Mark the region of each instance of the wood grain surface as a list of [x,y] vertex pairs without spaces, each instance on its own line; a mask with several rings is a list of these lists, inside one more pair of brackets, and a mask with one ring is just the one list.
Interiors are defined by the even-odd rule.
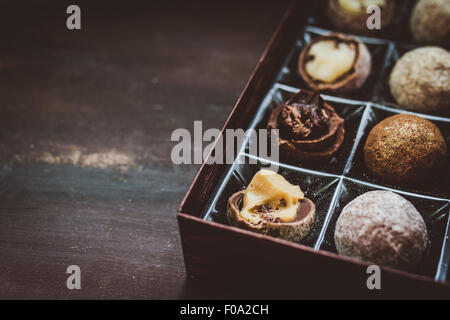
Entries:
[[[65,26],[67,1],[40,1],[2,2],[0,40],[0,298],[15,299],[108,299],[134,299],[207,298],[211,294],[187,282],[175,213],[199,166],[194,165],[172,165],[170,134],[177,128],[192,129],[194,120],[202,120],[204,128],[221,128],[243,88],[287,6],[287,1],[214,2],[210,1],[162,4],[152,1],[130,1],[113,4],[109,1],[75,1],[82,9],[82,31],[68,31]],[[66,267],[73,264],[79,265],[82,273],[82,290],[66,289]]]

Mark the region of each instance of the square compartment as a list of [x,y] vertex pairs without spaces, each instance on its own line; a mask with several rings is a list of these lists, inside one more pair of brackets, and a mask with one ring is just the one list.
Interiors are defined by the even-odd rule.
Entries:
[[[389,42],[373,38],[355,36],[358,38],[364,43],[365,43],[372,56],[372,69],[364,85],[359,89],[353,92],[340,93],[336,93],[324,91],[324,93],[335,96],[357,100],[367,101],[372,98],[380,76],[381,68],[376,67],[383,65],[385,60],[389,45]],[[278,82],[297,88],[309,88],[303,80],[298,71],[298,61],[301,51],[306,44],[318,37],[331,32],[330,30],[321,29],[314,27],[307,27],[305,32],[302,38],[298,40],[289,55],[286,63],[279,76]]]
[[358,196],[369,191],[384,189],[399,193],[403,197],[411,202],[414,206],[422,215],[427,226],[430,241],[424,258],[418,269],[411,272],[435,278],[445,279],[445,275],[438,275],[437,273],[444,241],[446,237],[446,227],[449,217],[450,206],[448,201],[437,200],[423,196],[403,193],[387,188],[373,186],[361,183],[358,181],[344,178],[340,188],[338,191],[338,196],[334,207],[331,211],[330,221],[327,227],[323,241],[320,245],[320,249],[332,252],[337,253],[334,241],[334,233],[337,220],[343,209],[346,205]]
[[[322,163],[308,162],[295,162],[289,159],[284,159],[280,153],[280,161],[297,167],[315,170],[333,174],[341,175],[344,171],[350,154],[354,144],[363,113],[367,103],[322,95],[325,101],[334,107],[337,113],[344,119],[345,135],[343,144],[338,152],[327,162]],[[282,85],[275,85],[270,92],[262,104],[256,115],[251,127],[257,129],[265,129],[267,124],[268,119],[272,110],[282,103],[286,102],[290,97],[298,91],[298,89]],[[248,142],[247,140],[245,149],[248,154]]]
[[[306,197],[313,201],[316,207],[316,218],[314,226],[310,234],[303,239],[300,243],[314,248],[314,246],[322,229],[326,215],[329,209],[331,201],[338,185],[339,177],[306,171],[281,164],[279,164],[278,172],[291,183],[295,185],[299,185]],[[228,171],[220,184],[214,193],[204,215],[204,219],[208,221],[212,221],[224,224],[228,224],[227,213],[227,203],[230,196],[235,193],[246,188],[257,171],[267,166],[264,160],[252,157],[242,154],[240,158],[244,164],[235,163],[232,168]],[[252,162],[256,164],[249,164]]]
[[[386,186],[395,189],[421,194],[448,199],[450,198],[450,170],[448,170],[448,160],[446,170],[442,170],[442,174],[439,175],[437,179],[432,179],[423,183],[412,186],[396,185],[385,182],[372,176],[365,164],[364,159],[364,151],[363,149],[369,133],[374,126],[384,119],[390,116],[401,113],[407,113],[402,110],[397,110],[390,108],[381,106],[373,105],[369,113],[367,124],[362,131],[362,137],[358,142],[354,156],[349,165],[348,171],[345,175],[349,177],[379,185]],[[448,146],[450,146],[450,119],[434,117],[421,114],[415,114],[421,117],[426,118],[438,126],[441,131]]]

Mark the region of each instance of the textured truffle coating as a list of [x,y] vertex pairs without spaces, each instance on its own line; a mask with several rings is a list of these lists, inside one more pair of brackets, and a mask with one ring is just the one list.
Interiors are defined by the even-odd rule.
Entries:
[[427,44],[431,44],[444,46],[448,46],[450,42],[450,0],[419,0],[411,13],[410,24],[411,31],[415,39],[419,42]]
[[440,113],[446,113],[450,112],[450,54],[447,50],[436,47],[422,47],[408,52],[399,59],[391,73],[389,82],[391,93],[399,105],[403,108],[421,112]]
[[419,263],[427,247],[428,239],[426,225],[422,217],[413,205],[407,200],[392,191],[371,191],[359,196],[345,206],[337,221],[334,238],[338,254],[382,265],[403,268],[413,267]]
[[441,165],[446,157],[447,149],[445,141],[438,127],[431,122],[427,120],[414,115],[406,114],[400,114],[386,118],[376,125],[370,132],[364,147],[364,158],[366,165],[373,175],[385,181],[396,183],[407,183],[421,180],[432,175],[433,171]]

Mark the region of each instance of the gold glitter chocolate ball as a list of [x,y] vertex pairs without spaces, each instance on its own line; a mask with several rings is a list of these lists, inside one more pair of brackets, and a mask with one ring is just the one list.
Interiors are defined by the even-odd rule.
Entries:
[[444,162],[447,152],[447,148],[446,143],[438,127],[430,121],[414,115],[408,114],[400,114],[386,118],[375,126],[370,132],[364,147],[364,158],[366,166],[375,177],[387,182],[400,184],[420,181],[427,177],[431,177],[435,170]]

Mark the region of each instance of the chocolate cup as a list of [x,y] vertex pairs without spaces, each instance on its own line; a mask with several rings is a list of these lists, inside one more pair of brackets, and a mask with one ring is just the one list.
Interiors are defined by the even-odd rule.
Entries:
[[229,223],[234,226],[259,233],[279,238],[296,242],[299,242],[310,233],[314,224],[316,214],[315,211],[315,206],[313,202],[306,198],[300,200],[300,204],[295,221],[289,222],[275,222],[263,221],[256,225],[249,222],[241,217],[239,213],[242,205],[242,200],[244,196],[244,191],[240,191],[233,194],[228,200],[227,213]]
[[339,5],[338,0],[328,0],[327,9],[326,8],[327,15],[331,22],[338,28],[343,30],[347,32],[355,33],[359,33],[367,35],[371,34],[378,33],[386,27],[392,22],[395,10],[395,1],[388,1],[386,7],[381,7],[381,29],[379,30],[377,29],[371,30],[367,28],[367,22],[368,14],[364,12],[363,14],[354,14],[346,12],[343,8]]
[[[330,33],[330,34],[322,36],[310,42],[302,51],[299,58],[298,71],[303,79],[310,88],[321,91],[324,90],[329,90],[335,92],[343,92],[352,91],[360,88],[365,82],[371,70],[371,56],[369,51],[365,44],[355,38],[346,35],[341,33]],[[306,71],[305,65],[308,61],[308,54],[312,45],[323,40],[332,40],[340,42],[348,42],[356,44],[356,54],[355,61],[351,69],[332,83],[327,83],[313,79]]]
[[[329,104],[323,102],[324,109],[331,115],[328,127],[327,133],[315,139],[296,140],[292,139],[286,139],[281,136],[281,132],[277,138],[280,150],[280,154],[292,160],[296,161],[300,160],[307,161],[324,161],[329,160],[333,154],[337,152],[342,145],[345,136],[344,121]],[[271,129],[279,129],[278,118],[279,120],[279,115],[285,104],[281,104],[281,105],[274,109],[269,117],[267,128],[270,132]],[[309,91],[302,89],[287,102],[285,103],[289,104],[301,94],[312,94]]]

